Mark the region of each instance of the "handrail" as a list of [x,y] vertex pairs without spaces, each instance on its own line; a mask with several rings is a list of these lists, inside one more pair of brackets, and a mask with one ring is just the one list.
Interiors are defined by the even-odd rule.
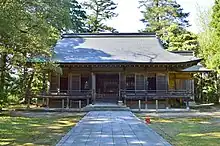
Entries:
[[39,95],[55,95],[53,96],[58,95],[64,95],[65,97],[65,95],[69,96],[74,95],[91,95],[92,94],[92,90],[51,90],[48,92],[44,92]]
[[168,96],[174,97],[178,97],[182,96],[185,97],[189,97],[193,95],[193,91],[191,90],[123,90],[119,91],[121,92],[121,97],[125,98],[130,97],[154,97],[158,96],[163,97],[170,97]]

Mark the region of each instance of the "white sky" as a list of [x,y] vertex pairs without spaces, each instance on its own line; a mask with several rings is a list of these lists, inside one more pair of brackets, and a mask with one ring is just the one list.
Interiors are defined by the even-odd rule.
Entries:
[[[114,18],[106,23],[112,26],[118,30],[120,32],[136,32],[144,27],[143,23],[139,20],[142,18],[142,14],[141,14],[139,9],[138,8],[139,4],[138,1],[140,0],[114,0],[118,5],[116,12],[119,14],[118,17]],[[208,9],[212,7],[214,3],[214,0],[177,0],[177,2],[181,5],[185,12],[190,12],[190,16],[189,19],[191,25],[192,25],[189,29],[190,31],[197,32],[198,30],[198,26],[197,28],[196,23],[197,13],[198,7],[204,9]],[[83,0],[79,0],[81,1]]]

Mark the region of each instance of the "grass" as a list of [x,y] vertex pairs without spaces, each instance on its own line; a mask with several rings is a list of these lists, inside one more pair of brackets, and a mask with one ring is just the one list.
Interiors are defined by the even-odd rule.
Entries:
[[[172,144],[172,145],[177,146],[219,146],[220,142],[220,117],[210,118],[205,118],[198,117],[194,118],[151,118],[151,124],[148,125],[153,129]],[[141,115],[136,115],[140,118],[144,119],[145,118]]]
[[0,145],[21,146],[49,146],[54,145],[69,131],[71,127],[75,125],[82,117],[82,116],[75,115],[77,116],[65,116],[67,117],[59,116],[45,116],[32,118],[30,117],[23,117],[21,116],[17,117],[13,117],[8,114],[1,114],[0,112]]

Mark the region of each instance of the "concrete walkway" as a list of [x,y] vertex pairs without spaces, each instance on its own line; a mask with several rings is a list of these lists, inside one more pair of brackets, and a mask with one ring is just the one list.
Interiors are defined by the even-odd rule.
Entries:
[[95,112],[90,112],[73,128],[65,135],[57,145],[58,146],[170,146],[170,144],[145,124],[134,116],[131,112],[127,111],[93,111]]

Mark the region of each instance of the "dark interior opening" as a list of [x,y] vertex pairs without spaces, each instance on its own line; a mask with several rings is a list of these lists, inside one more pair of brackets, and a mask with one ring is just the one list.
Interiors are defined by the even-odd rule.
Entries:
[[117,74],[97,74],[96,77],[96,92],[99,94],[118,94],[119,90],[119,75]]
[[60,92],[63,93],[64,91],[64,93],[68,91],[68,77],[60,77]]
[[126,78],[126,90],[135,90],[135,75],[133,74],[131,75],[127,75]]
[[91,83],[90,85],[90,79],[89,75],[82,75],[81,78],[81,90],[88,90],[92,87],[90,87]]
[[152,92],[156,92],[156,76],[157,75],[148,77],[148,90]]

